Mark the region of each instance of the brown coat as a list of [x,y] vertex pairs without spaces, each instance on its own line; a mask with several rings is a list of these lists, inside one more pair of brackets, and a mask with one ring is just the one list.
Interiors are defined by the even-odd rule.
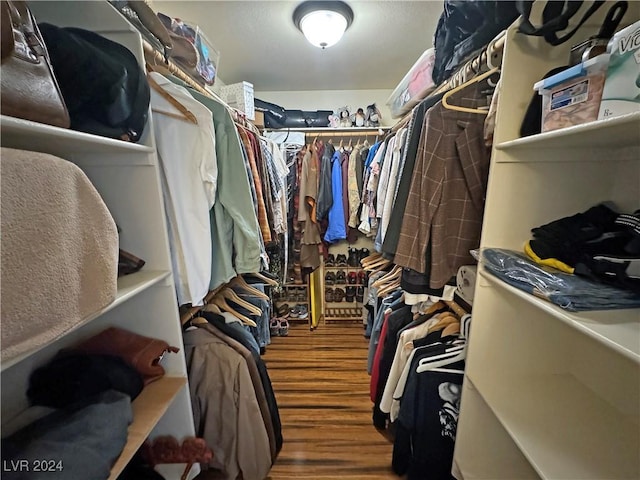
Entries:
[[227,480],[260,480],[266,477],[271,467],[271,450],[268,436],[247,363],[243,357],[223,340],[201,328],[184,333],[185,352],[189,374],[189,384],[196,432],[197,436],[204,438],[208,445],[213,450],[214,456],[209,466],[222,471]]
[[[484,145],[483,131],[485,115],[448,110],[439,102],[427,112],[425,119],[394,262],[422,273],[430,270],[430,288],[441,288],[457,271],[460,266],[475,262],[468,251],[479,246],[490,157],[489,149]],[[448,103],[472,108],[476,108],[486,102],[481,92],[486,88],[486,82],[481,82],[452,95]],[[431,242],[431,262],[427,263],[427,249]]]

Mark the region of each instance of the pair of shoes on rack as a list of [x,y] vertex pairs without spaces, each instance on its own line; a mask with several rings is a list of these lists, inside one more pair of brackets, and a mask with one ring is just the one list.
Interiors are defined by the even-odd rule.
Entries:
[[359,265],[360,257],[359,255],[360,249],[350,248],[348,250],[348,257],[347,262],[348,266],[353,267],[358,267]]
[[270,322],[270,334],[272,337],[277,336],[288,336],[289,327],[289,323],[286,318],[282,318],[274,317]]
[[308,317],[308,310],[306,305],[296,305],[295,307],[290,310],[290,318],[293,319],[307,319]]
[[336,274],[336,284],[346,284],[346,272],[343,270],[339,270]]
[[325,266],[328,267],[332,267],[336,266],[336,260],[334,254],[328,254],[327,258],[325,261]]
[[325,285],[335,285],[336,281],[336,276],[335,272],[331,271],[330,271],[325,274]]
[[363,303],[364,301],[364,288],[363,286],[359,286],[356,288],[356,292],[355,296],[356,302]]
[[325,291],[325,302],[328,303],[332,303],[334,300],[334,289],[332,288],[326,288]]
[[346,267],[348,266],[347,257],[345,254],[338,254],[336,257],[335,266],[342,267]]
[[279,317],[282,318],[286,318],[290,313],[290,306],[286,303],[285,303],[276,307],[276,311]]
[[333,302],[341,302],[343,301],[345,297],[345,293],[344,289],[340,288],[335,288],[333,294]]
[[356,287],[352,286],[348,286],[346,289],[346,293],[345,298],[346,296],[346,302],[354,302],[356,294]]
[[353,285],[357,284],[358,282],[358,273],[354,271],[352,271],[348,273],[347,278],[347,283]]

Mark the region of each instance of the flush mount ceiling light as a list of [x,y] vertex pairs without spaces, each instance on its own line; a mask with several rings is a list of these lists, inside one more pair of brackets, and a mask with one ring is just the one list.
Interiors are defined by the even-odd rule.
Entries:
[[324,49],[335,44],[340,40],[347,28],[352,24],[354,16],[352,10],[345,2],[339,1],[307,1],[300,4],[295,10],[293,14],[293,20],[295,25],[305,36],[310,43],[317,47]]

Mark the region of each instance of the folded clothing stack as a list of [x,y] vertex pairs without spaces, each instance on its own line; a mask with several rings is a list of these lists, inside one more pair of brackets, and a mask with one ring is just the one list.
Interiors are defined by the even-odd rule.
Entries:
[[533,238],[525,246],[525,251],[530,258],[539,264],[556,268],[567,273],[571,273],[640,293],[640,209],[632,214],[620,214],[602,203],[589,209],[585,212],[562,218],[532,230]]
[[[28,473],[18,468],[8,468],[3,471],[2,478],[19,480],[28,478],[36,480],[48,478],[71,479],[105,479],[109,477],[111,468],[125,446],[128,436],[127,429],[133,418],[130,396],[113,390],[107,390],[94,397],[88,397],[63,409],[58,410],[32,423],[2,440],[2,460],[5,465],[27,465],[33,468],[40,463],[44,468],[39,472],[32,471]],[[56,459],[52,461],[45,461],[41,459]]]
[[640,307],[640,295],[630,291],[603,284],[593,280],[546,267],[538,265],[522,254],[511,250],[490,248],[482,250],[482,263],[486,271],[496,276],[505,282],[515,287],[547,300],[569,311],[582,311]]

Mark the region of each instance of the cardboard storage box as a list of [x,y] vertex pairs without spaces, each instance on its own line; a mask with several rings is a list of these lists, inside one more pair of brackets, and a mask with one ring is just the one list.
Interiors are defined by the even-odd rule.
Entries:
[[225,86],[220,89],[222,99],[230,106],[243,112],[249,120],[255,120],[254,90],[252,84],[248,82],[241,82]]
[[254,123],[257,127],[262,128],[266,127],[265,126],[264,112],[255,110],[255,118]]

